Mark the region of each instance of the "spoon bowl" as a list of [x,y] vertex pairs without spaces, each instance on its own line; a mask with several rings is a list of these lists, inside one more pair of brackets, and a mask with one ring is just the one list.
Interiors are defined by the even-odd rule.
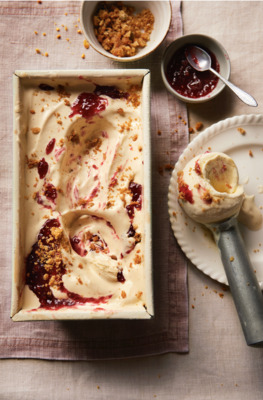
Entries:
[[225,83],[244,103],[250,106],[256,107],[258,105],[255,99],[249,94],[236,86],[224,78],[216,71],[211,67],[211,58],[209,54],[204,50],[198,46],[190,46],[186,49],[185,54],[188,61],[193,68],[200,72],[209,70]]

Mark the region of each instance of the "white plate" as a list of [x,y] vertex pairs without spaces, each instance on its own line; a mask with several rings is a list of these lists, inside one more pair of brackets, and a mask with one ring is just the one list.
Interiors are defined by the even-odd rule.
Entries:
[[[224,284],[228,284],[219,252],[210,234],[199,224],[188,218],[179,205],[177,199],[178,195],[177,188],[177,172],[183,169],[187,162],[195,156],[209,150],[221,152],[225,153],[232,157],[238,167],[239,173],[240,183],[244,185],[245,192],[250,195],[255,194],[255,203],[263,211],[263,115],[244,115],[230,118],[215,124],[208,128],[197,136],[188,146],[181,155],[173,171],[169,187],[168,202],[169,212],[172,228],[179,244],[186,255],[196,267],[212,278]],[[263,228],[257,231],[252,231],[240,224],[240,228],[249,256],[258,278],[261,288],[263,288]],[[244,129],[246,132],[243,136],[238,130],[239,127]],[[249,154],[251,149],[253,156]]]

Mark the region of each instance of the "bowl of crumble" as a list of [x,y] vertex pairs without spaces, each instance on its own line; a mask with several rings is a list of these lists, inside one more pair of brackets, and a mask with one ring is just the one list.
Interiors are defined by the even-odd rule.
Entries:
[[123,2],[105,1],[101,2],[95,1],[83,1],[81,9],[81,22],[84,34],[87,40],[94,49],[101,54],[116,61],[125,62],[135,61],[148,55],[156,49],[164,39],[168,32],[171,20],[171,6],[170,1],[128,1]]

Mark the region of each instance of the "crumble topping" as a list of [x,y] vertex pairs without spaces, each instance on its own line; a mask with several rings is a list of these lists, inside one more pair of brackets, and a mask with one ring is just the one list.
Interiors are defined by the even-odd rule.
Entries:
[[150,35],[153,29],[154,23],[154,17],[150,10],[145,9],[140,12],[135,14],[135,10],[134,7],[127,6],[120,2],[113,3],[101,2],[97,11],[93,18],[94,30],[97,38],[105,50],[118,57],[129,57],[135,55],[139,48],[145,47],[150,38]]

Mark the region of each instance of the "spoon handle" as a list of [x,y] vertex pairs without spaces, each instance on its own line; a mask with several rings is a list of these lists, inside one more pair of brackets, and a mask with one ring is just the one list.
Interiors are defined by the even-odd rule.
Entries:
[[221,254],[222,261],[224,266],[231,292],[239,317],[246,341],[248,345],[257,345],[259,346],[263,344],[263,296],[251,264],[241,235],[237,223],[236,218],[232,218],[225,222],[217,224],[211,227]]
[[223,77],[216,71],[212,68],[210,68],[210,71],[214,73],[218,78],[222,80],[224,84],[228,86],[245,104],[255,107],[258,106],[257,101],[249,94],[236,86],[232,83],[227,80]]

